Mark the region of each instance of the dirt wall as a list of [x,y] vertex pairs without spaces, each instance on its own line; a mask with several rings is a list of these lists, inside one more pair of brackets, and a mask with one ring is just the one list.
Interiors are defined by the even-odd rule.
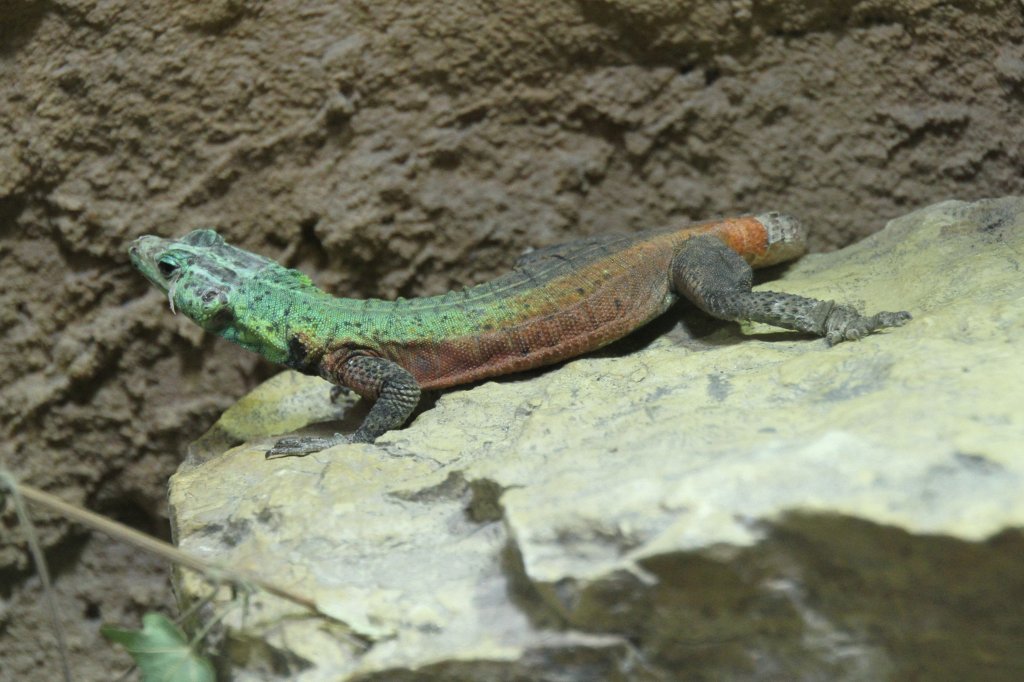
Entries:
[[[333,292],[357,296],[418,295],[480,281],[510,265],[524,248],[594,233],[635,230],[721,214],[778,208],[810,222],[816,250],[846,245],[910,209],[948,198],[972,199],[1024,190],[1024,7],[1009,0],[829,0],[467,2],[132,2],[0,0],[0,418],[5,432],[1,462],[25,481],[152,532],[164,532],[164,485],[187,445],[216,415],[273,368],[171,316],[163,299],[129,268],[125,247],[140,233],[174,234],[214,225],[230,240],[303,269]],[[159,564],[40,514],[42,537],[54,565],[79,679],[105,679],[123,657],[97,638],[100,621],[131,622],[147,608],[169,604]],[[0,555],[0,661],[17,678],[54,679],[58,671],[23,540],[7,513]]]

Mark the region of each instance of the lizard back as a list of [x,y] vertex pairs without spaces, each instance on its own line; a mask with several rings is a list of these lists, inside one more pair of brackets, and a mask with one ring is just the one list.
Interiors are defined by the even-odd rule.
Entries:
[[546,365],[599,348],[622,337],[666,311],[677,300],[670,283],[671,262],[681,243],[694,235],[713,232],[756,267],[794,257],[803,251],[803,234],[786,229],[791,225],[772,225],[770,216],[763,219],[748,217],[709,222],[681,228],[626,235],[599,236],[534,251],[519,259],[512,272],[487,283],[439,296],[377,303],[385,307],[366,319],[365,332],[373,350],[407,369],[423,388],[443,388]]

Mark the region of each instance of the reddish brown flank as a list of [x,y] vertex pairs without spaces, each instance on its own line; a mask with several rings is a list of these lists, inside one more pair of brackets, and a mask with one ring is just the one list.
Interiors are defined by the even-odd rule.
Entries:
[[408,342],[383,348],[385,356],[407,369],[423,389],[443,388],[542,366],[594,350],[622,337],[664,312],[677,299],[671,289],[670,264],[681,243],[694,235],[712,232],[752,264],[758,264],[767,254],[768,235],[764,225],[752,216],[702,223],[681,229],[643,234],[621,248],[507,299],[505,306],[516,314],[499,328],[454,338]]

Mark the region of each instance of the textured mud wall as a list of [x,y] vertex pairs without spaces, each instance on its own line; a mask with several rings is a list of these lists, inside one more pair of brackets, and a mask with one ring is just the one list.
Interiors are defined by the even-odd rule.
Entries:
[[[432,293],[485,278],[511,263],[523,248],[583,234],[638,229],[723,213],[775,208],[801,215],[815,227],[818,250],[844,244],[881,227],[886,219],[936,200],[1019,193],[1024,187],[1024,8],[1011,0],[828,0],[469,2],[124,2],[0,0],[0,418],[4,427],[3,464],[27,481],[156,533],[163,527],[164,485],[186,444],[248,387],[273,370],[171,317],[164,302],[128,269],[125,246],[141,233],[177,234],[201,225],[216,225],[229,239],[301,267],[334,291],[363,296]],[[126,620],[167,598],[158,564],[44,517],[42,534],[55,566],[79,679],[107,679],[116,654],[95,635],[99,621]],[[53,678],[57,671],[21,538],[6,515],[0,557],[0,658],[7,673]]]

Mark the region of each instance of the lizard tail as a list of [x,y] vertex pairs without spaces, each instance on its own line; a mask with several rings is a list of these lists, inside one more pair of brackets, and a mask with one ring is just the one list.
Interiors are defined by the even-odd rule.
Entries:
[[771,265],[797,258],[806,251],[807,229],[800,221],[789,215],[777,212],[769,212],[756,215],[755,219],[763,225],[767,236],[767,248],[765,254],[758,257],[752,265],[759,267]]

